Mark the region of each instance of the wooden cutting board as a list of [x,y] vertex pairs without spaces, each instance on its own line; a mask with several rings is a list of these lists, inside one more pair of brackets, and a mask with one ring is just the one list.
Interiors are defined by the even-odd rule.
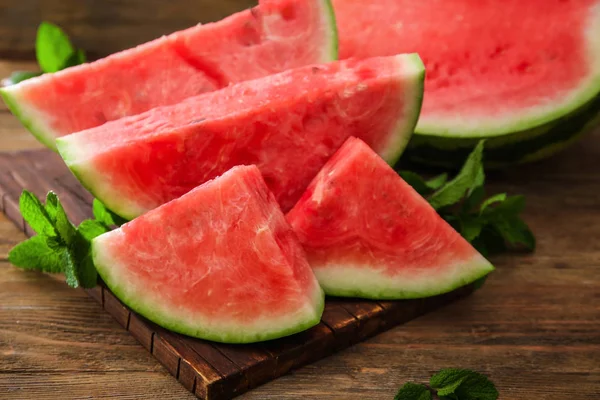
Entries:
[[[401,324],[467,295],[473,291],[472,287],[466,287],[444,295],[419,300],[401,301],[371,301],[328,298],[321,323],[309,330],[289,337],[263,343],[247,345],[227,345],[191,338],[165,330],[128,309],[103,285],[86,291],[149,351],[156,357],[178,381],[198,397],[211,400],[231,398],[286,373],[292,369],[317,360],[392,327]],[[18,198],[23,189],[30,190],[42,199],[50,189],[57,193],[72,221],[77,224],[92,215],[91,208],[92,196],[82,188],[66,167],[58,155],[48,150],[35,150],[13,153],[0,153],[0,207],[15,224],[29,235],[34,234],[19,213]]]

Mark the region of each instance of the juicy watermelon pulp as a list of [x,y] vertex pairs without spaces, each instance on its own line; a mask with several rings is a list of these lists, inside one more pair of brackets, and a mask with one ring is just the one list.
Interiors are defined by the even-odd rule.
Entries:
[[363,60],[352,60],[304,67],[263,78],[230,86],[224,89],[188,99],[176,105],[158,108],[58,139],[57,143],[61,155],[79,180],[100,200],[119,215],[131,219],[179,196],[236,165],[257,165],[284,211],[291,209],[312,179],[335,151],[352,135],[362,138],[390,163],[395,162],[409,140],[418,117],[422,98],[423,66],[417,55],[401,55]]
[[333,0],[340,36],[340,58],[381,56],[406,52],[416,52],[422,57],[427,71],[423,109],[407,156],[431,164],[454,165],[461,162],[479,139],[486,138],[486,163],[497,164],[531,161],[551,154],[565,145],[581,132],[599,123],[593,123],[600,113],[600,0],[505,0],[501,1],[433,0],[373,0],[368,2],[353,0]]
[[271,339],[299,332],[319,323],[324,304],[324,296],[306,260],[303,250],[256,167],[239,166],[177,199],[93,240],[92,244],[94,264],[105,283],[130,308],[147,318],[168,329],[191,336],[227,343],[246,343]]
[[0,91],[10,109],[41,142],[54,150],[56,138],[126,116],[138,114],[158,106],[176,103],[188,97],[219,89],[233,83],[265,76],[299,66],[331,61],[337,58],[337,41],[335,23],[329,0],[261,0],[259,6],[233,15],[219,22],[193,27],[113,55],[95,62],[74,67],[55,73],[28,80]]
[[475,281],[493,270],[493,266],[447,223],[436,212],[430,205],[367,145],[357,138],[350,138],[320,171],[295,207],[286,216],[307,253],[308,260],[322,287],[328,295],[384,299],[402,299],[426,297],[447,292]]

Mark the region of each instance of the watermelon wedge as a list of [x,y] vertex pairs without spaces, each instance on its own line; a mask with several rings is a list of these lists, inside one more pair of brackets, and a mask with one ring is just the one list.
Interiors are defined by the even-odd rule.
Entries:
[[396,161],[412,134],[419,112],[422,96],[423,66],[417,54],[395,56],[309,66],[230,86],[224,89],[188,99],[176,105],[157,108],[141,114],[110,122],[98,127],[57,139],[58,149],[65,162],[86,188],[111,209],[123,217],[130,219],[180,196],[200,184],[223,173],[234,165],[257,165],[284,211],[291,209],[312,179],[335,151],[352,135],[362,138],[390,163]]
[[299,66],[327,62],[337,58],[337,42],[335,22],[329,0],[261,0],[259,6],[233,15],[219,22],[196,26],[121,52],[95,62],[74,67],[56,73],[44,75],[0,90],[9,108],[40,141],[50,148],[55,148],[55,138],[93,127],[122,117],[141,113],[157,106],[173,104],[185,98],[222,88],[233,83],[265,76]]
[[190,336],[226,343],[247,343],[272,339],[296,333],[319,323],[324,305],[324,295],[307,262],[303,251],[256,166],[237,166],[219,177],[202,185],[185,195],[93,240],[92,249],[94,263],[102,279],[117,297],[135,311],[163,327]]
[[367,2],[354,0],[333,0],[340,35],[340,58],[382,56],[406,52],[416,52],[422,57],[427,71],[423,109],[413,138],[406,153],[407,157],[417,161],[445,166],[459,165],[480,138],[487,138],[485,159],[488,167],[532,161],[549,156],[564,148],[586,132],[600,125],[600,0],[514,0],[492,1],[438,0],[372,0]]
[[493,270],[493,266],[435,212],[432,207],[367,145],[357,138],[350,138],[327,163],[315,178],[296,206],[288,213],[287,218],[305,248],[309,262],[326,294],[374,299],[405,299],[426,297],[444,293],[477,280]]

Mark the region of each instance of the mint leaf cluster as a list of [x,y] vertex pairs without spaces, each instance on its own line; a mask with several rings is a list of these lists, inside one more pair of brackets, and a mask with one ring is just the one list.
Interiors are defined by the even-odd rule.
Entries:
[[399,171],[400,176],[420,194],[428,200],[432,207],[483,255],[505,251],[519,246],[531,251],[535,250],[536,240],[528,225],[519,217],[525,206],[525,198],[521,196],[508,196],[505,192],[486,198],[485,185],[485,174],[483,166],[483,157],[484,141],[480,141],[468,157],[460,171],[451,181],[445,173],[429,180],[423,178],[415,172],[409,171]]
[[85,63],[87,61],[86,56],[83,50],[75,48],[66,34],[61,28],[54,24],[47,22],[43,22],[38,26],[36,41],[36,56],[41,72],[19,71],[14,72],[2,82],[4,86],[9,86],[40,75],[43,73],[49,73],[56,72],[69,67]]
[[465,369],[458,369],[451,368],[443,369],[431,377],[429,386],[409,382],[401,387],[394,398],[394,400],[429,400],[433,399],[433,392],[439,399],[446,400],[496,400],[499,394],[493,383],[485,376],[477,372]]
[[23,269],[37,270],[49,273],[64,273],[68,285],[75,288],[79,287],[88,288],[94,287],[97,282],[97,273],[91,257],[91,240],[96,237],[127,221],[108,210],[99,200],[94,200],[93,210],[95,219],[84,220],[77,228],[70,222],[64,209],[57,196],[54,192],[48,192],[45,205],[32,193],[25,190],[20,197],[19,202],[20,211],[25,220],[37,234],[37,235],[15,246],[9,253],[9,261],[14,265]]
[[67,35],[61,28],[54,24],[47,22],[43,22],[38,26],[36,41],[36,57],[41,70],[45,73],[56,72],[66,68],[86,62],[86,57],[83,50],[75,48]]

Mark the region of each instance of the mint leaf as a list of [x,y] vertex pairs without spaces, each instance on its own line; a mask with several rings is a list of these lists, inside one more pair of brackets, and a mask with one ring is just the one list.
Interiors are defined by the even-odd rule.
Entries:
[[84,52],[80,49],[76,49],[71,55],[64,63],[61,67],[60,70],[64,69],[81,64],[86,63],[87,59]]
[[57,273],[62,272],[61,255],[53,249],[49,247],[44,237],[38,235],[30,238],[18,244],[11,249],[8,255],[8,260],[14,265],[23,269],[34,270],[38,270],[49,273]]
[[46,200],[45,209],[50,218],[50,219],[54,224],[56,221],[56,217],[58,206],[59,201],[57,195],[52,191],[51,191],[47,193]]
[[80,234],[88,241],[90,241],[96,237],[100,235],[109,231],[109,229],[103,224],[95,220],[88,219],[82,222],[77,229]]
[[479,206],[484,199],[485,195],[485,190],[483,185],[477,187],[468,195],[464,201],[462,208],[463,213],[467,213]]
[[41,72],[19,71],[14,71],[9,77],[2,80],[2,86],[10,86],[32,78],[41,75]]
[[38,28],[36,42],[36,57],[39,65],[43,72],[48,73],[55,72],[61,70],[71,57],[75,50],[68,37],[58,26],[48,22],[42,22]]
[[66,245],[70,246],[75,242],[76,236],[76,232],[75,228],[71,223],[68,218],[61,203],[57,199],[56,208],[56,229],[62,239]]
[[97,199],[94,199],[93,204],[93,214],[95,219],[100,222],[104,224],[108,227],[113,226],[120,226],[128,221],[127,220],[119,216],[111,211],[101,202]]
[[423,385],[408,382],[401,387],[394,398],[394,400],[432,400],[432,395],[428,388]]
[[457,379],[438,389],[437,390],[437,395],[446,397],[447,396],[452,396],[458,388],[464,381],[466,378],[466,376]]
[[[450,368],[448,369],[443,369],[434,375],[430,379],[430,383],[431,387],[438,391],[442,390],[447,393],[443,395],[446,396],[454,392],[455,389],[466,379],[470,372],[467,370]],[[453,387],[455,388],[451,391],[446,388],[450,388]]]
[[431,377],[430,382],[431,387],[437,391],[438,396],[454,398],[458,400],[496,400],[498,397],[498,393],[493,383],[485,376],[476,372],[464,369],[455,369],[451,368],[442,370],[438,373]]
[[90,288],[95,286],[97,282],[97,272],[93,264],[91,253],[91,239],[109,230],[109,228],[100,222],[92,220],[86,220],[76,229],[69,220],[63,207],[55,193],[51,192],[47,194],[45,207],[31,192],[24,191],[20,199],[21,211],[26,219],[39,234],[35,237],[19,244],[12,249],[9,254],[9,260],[15,265],[22,268],[39,270],[47,272],[64,272],[67,284],[75,288],[79,287]]
[[97,272],[93,264],[93,260],[91,254],[91,241],[86,238],[81,232],[78,232],[77,238],[72,249],[72,251],[76,265],[78,282],[84,288],[91,288],[97,285]]
[[431,191],[426,182],[424,178],[423,178],[418,174],[414,172],[410,171],[400,171],[399,173],[400,177],[414,189],[422,196],[428,195]]
[[441,187],[430,197],[429,202],[436,210],[448,206],[455,204],[463,198],[466,192],[471,192],[483,184],[484,177],[482,163],[484,141],[480,141],[473,151],[468,157],[462,168],[456,177]]
[[534,236],[528,226],[524,223],[520,217],[514,215],[510,216],[502,216],[502,215],[495,218],[492,223],[493,226],[508,243],[512,245],[523,245],[527,249],[531,251],[535,249],[536,245],[536,241]]
[[443,173],[427,181],[426,182],[427,187],[433,190],[436,190],[443,186],[447,181],[448,177],[447,173]]
[[80,286],[78,273],[77,269],[73,255],[69,250],[65,249],[65,250],[61,252],[61,261],[63,266],[63,270],[65,274],[66,283],[71,287],[76,288]]
[[400,177],[416,190],[420,195],[425,196],[431,193],[439,188],[446,183],[448,175],[444,173],[428,180],[425,179],[418,174],[412,171],[404,170],[399,172]]
[[20,212],[25,220],[31,227],[34,231],[40,235],[49,236],[57,236],[58,234],[50,217],[45,208],[37,197],[25,189],[20,196],[19,203]]
[[480,235],[482,230],[485,225],[485,221],[481,219],[478,219],[474,217],[465,217],[461,222],[461,226],[460,233],[467,241],[471,242]]
[[480,207],[480,212],[482,212],[488,207],[493,204],[497,203],[501,203],[505,201],[507,198],[507,194],[505,193],[501,193],[490,197],[483,202]]

